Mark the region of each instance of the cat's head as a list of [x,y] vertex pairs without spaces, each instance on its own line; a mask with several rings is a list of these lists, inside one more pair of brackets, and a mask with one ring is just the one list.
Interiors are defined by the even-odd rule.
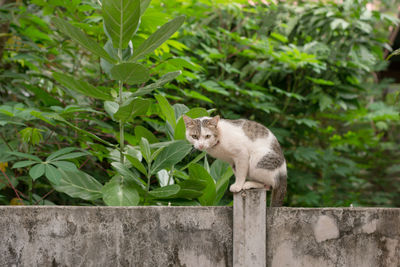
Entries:
[[213,147],[218,144],[219,140],[218,123],[220,119],[220,116],[210,117],[204,117],[193,119],[183,114],[183,119],[185,123],[186,129],[186,137],[189,142],[193,144],[196,149],[201,150],[206,150]]

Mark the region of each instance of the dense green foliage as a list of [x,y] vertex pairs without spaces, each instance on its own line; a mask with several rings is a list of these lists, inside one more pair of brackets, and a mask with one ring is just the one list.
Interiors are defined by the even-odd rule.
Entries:
[[[365,1],[347,1],[343,3],[259,4],[252,6],[243,1],[220,1],[216,4],[208,1],[132,1],[129,8],[119,9],[104,0],[102,8],[97,1],[36,1],[15,5],[3,5],[1,24],[8,28],[0,37],[6,42],[0,63],[0,138],[0,163],[0,203],[19,203],[18,197],[26,203],[56,204],[129,205],[169,204],[178,205],[222,205],[230,202],[232,196],[227,190],[232,172],[228,166],[191,150],[191,146],[184,141],[184,124],[180,116],[185,113],[192,117],[219,114],[226,118],[249,118],[262,123],[271,129],[282,144],[289,168],[287,206],[330,206],[369,205],[400,206],[399,89],[389,81],[378,81],[376,73],[388,67],[382,53],[387,47],[387,27],[398,22],[392,16],[366,9]],[[125,23],[118,24],[114,18],[127,12]]]

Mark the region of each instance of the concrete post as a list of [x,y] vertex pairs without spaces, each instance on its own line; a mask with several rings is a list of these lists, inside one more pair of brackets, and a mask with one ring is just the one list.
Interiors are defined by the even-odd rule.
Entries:
[[266,190],[262,189],[253,189],[240,192],[234,194],[233,215],[233,267],[245,267],[249,266],[254,267],[266,267],[266,211],[267,207],[266,202]]

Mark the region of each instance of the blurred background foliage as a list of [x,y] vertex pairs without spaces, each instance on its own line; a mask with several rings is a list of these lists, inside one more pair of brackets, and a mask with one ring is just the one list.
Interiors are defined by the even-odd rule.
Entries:
[[[101,44],[107,43],[99,1],[86,0],[48,0],[16,1],[2,0],[0,8],[0,171],[0,204],[102,205],[111,203],[110,183],[124,174],[149,179],[147,186],[155,192],[142,195],[139,204],[225,205],[231,203],[232,195],[227,190],[232,172],[226,165],[193,151],[185,150],[181,158],[150,173],[151,167],[143,157],[146,152],[146,139],[151,147],[151,153],[158,153],[157,148],[174,149],[169,145],[156,145],[183,138],[184,125],[179,116],[188,112],[193,116],[218,114],[229,119],[246,118],[260,122],[272,130],[282,145],[288,164],[288,194],[285,206],[400,206],[400,87],[394,80],[381,78],[389,63],[386,58],[393,49],[389,34],[398,26],[397,1],[370,2],[358,0],[346,0],[340,3],[328,1],[304,1],[292,2],[205,0],[152,1],[141,19],[139,30],[132,40],[134,50],[161,25],[180,15],[186,15],[186,22],[172,37],[140,62],[149,68],[151,80],[176,70],[183,72],[176,80],[154,91],[148,98],[151,104],[145,115],[136,117],[125,126],[125,142],[137,157],[124,166],[115,165],[119,154],[95,136],[115,146],[120,138],[118,125],[112,118],[112,106],[64,87],[54,79],[52,72],[64,73],[115,93],[118,86],[110,81],[108,64],[59,32],[49,20],[54,16],[65,19]],[[78,185],[75,180],[62,178],[62,186],[53,182],[51,170],[74,171],[74,167],[80,170],[77,181],[89,175],[86,185]],[[40,178],[42,162],[53,166]],[[52,157],[52,153],[67,147],[72,148]],[[19,163],[22,157],[36,163]],[[159,190],[168,185],[171,193]],[[127,92],[137,90],[126,84]],[[87,190],[74,190],[80,186]],[[180,185],[180,190],[171,185]]]

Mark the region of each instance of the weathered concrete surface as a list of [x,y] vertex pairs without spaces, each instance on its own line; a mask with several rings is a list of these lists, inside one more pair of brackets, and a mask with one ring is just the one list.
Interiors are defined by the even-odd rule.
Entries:
[[245,266],[258,267],[266,267],[266,212],[267,208],[266,203],[266,190],[262,189],[244,191],[234,194],[233,221],[233,267],[241,267]]
[[272,208],[267,210],[267,266],[278,267],[288,266],[293,267],[310,267],[315,266],[334,267],[400,267],[400,209],[380,208],[337,208],[315,209],[289,208]]
[[[0,266],[117,266],[194,266],[198,267],[211,266],[232,266],[233,261],[232,230],[233,207],[38,207],[0,207]],[[267,238],[267,266],[313,267],[400,267],[400,209],[348,208],[305,209],[301,208],[267,208],[266,226]]]
[[232,208],[228,207],[79,207],[0,207],[0,266],[98,266],[197,266],[232,266]]

